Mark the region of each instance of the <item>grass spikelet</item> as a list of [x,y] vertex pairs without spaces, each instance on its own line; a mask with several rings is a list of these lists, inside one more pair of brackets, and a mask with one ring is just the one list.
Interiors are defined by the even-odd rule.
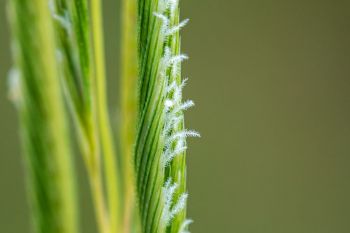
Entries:
[[142,221],[143,232],[151,233],[160,232],[174,232],[184,231],[188,224],[185,219],[187,194],[186,189],[185,165],[186,137],[199,137],[198,132],[184,129],[184,121],[183,112],[195,104],[190,100],[182,102],[182,91],[186,81],[181,79],[181,63],[189,57],[184,54],[180,53],[180,45],[179,30],[187,24],[188,20],[179,21],[178,0],[162,0],[158,1],[144,0],[139,3],[139,30],[140,90],[140,112],[138,134],[135,157],[140,214]]

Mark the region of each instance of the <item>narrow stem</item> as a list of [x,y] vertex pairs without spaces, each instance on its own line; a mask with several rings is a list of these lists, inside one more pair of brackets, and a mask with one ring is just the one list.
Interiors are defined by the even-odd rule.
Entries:
[[90,186],[91,186],[93,202],[95,207],[98,228],[100,233],[109,233],[110,231],[109,223],[108,222],[108,218],[106,210],[105,201],[103,190],[102,177],[101,169],[99,169],[96,165],[95,169],[91,168],[89,172]]
[[103,28],[101,0],[92,0],[91,3],[92,29],[93,45],[96,82],[97,114],[102,147],[104,156],[105,178],[106,176],[107,193],[109,208],[111,233],[116,233],[119,228],[118,224],[119,218],[119,210],[118,201],[119,193],[117,180],[115,152],[108,113],[106,95],[106,85],[105,80],[106,76],[105,67],[104,49],[103,32]]
[[27,176],[30,203],[32,212],[32,218],[35,228],[33,232],[40,233],[75,233],[79,232],[76,219],[76,205],[73,167],[67,127],[66,114],[59,84],[58,67],[55,55],[55,42],[53,26],[46,0],[36,0],[30,1],[10,0],[9,5],[10,20],[13,34],[13,55],[17,74],[9,78],[17,78],[18,84],[17,88],[18,99],[16,105],[19,111],[21,123],[21,132]]
[[128,233],[132,232],[132,229],[139,229],[138,212],[136,208],[135,179],[133,163],[134,143],[135,143],[137,118],[137,77],[138,73],[137,50],[137,15],[136,0],[123,0],[122,17],[123,17],[122,34],[122,71],[121,94],[122,123],[121,128],[121,139],[123,168],[124,188],[124,209],[123,232]]
[[87,141],[88,147],[86,150],[82,150],[85,156],[84,157],[89,159],[86,161],[86,166],[88,171],[89,179],[95,211],[97,219],[97,223],[98,227],[100,233],[109,233],[110,229],[108,215],[106,207],[106,202],[104,194],[103,182],[103,178],[101,166],[101,159],[100,148],[97,131],[97,125],[93,123],[95,122],[92,115],[91,121],[88,125],[90,130],[87,132],[88,142]]

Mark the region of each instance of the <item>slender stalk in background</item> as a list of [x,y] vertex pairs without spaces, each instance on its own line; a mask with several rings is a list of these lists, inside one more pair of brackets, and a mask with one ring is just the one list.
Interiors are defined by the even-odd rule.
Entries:
[[[63,84],[65,88],[67,101],[71,106],[72,111],[79,134],[78,135],[79,144],[85,159],[92,191],[100,232],[115,232],[120,228],[119,223],[120,220],[118,203],[120,194],[118,187],[115,152],[112,134],[110,128],[106,98],[103,35],[101,11],[101,2],[95,0],[91,2],[91,7],[92,25],[89,24],[88,15],[89,15],[86,1],[80,0],[75,1],[59,0],[55,0],[55,4],[51,7],[53,10],[53,17],[57,22],[57,30],[60,37],[61,46],[59,50],[64,57],[62,67],[67,71],[63,75]],[[103,156],[108,203],[108,210],[106,207],[107,204],[104,198],[103,181],[104,183],[101,167],[101,151]],[[90,40],[90,33],[92,37]]]
[[28,186],[35,232],[40,233],[78,233],[76,218],[76,207],[72,161],[66,129],[66,117],[59,84],[58,71],[55,56],[55,42],[52,22],[46,0],[35,0],[31,1],[21,0],[11,0],[9,6],[11,23],[13,35],[13,52],[15,67],[9,80],[14,84],[11,92],[17,92],[16,104],[20,115],[23,149],[25,156]]
[[120,231],[120,221],[121,217],[120,212],[120,193],[117,172],[116,156],[113,138],[110,125],[106,95],[107,95],[106,88],[106,80],[104,46],[102,11],[102,5],[101,0],[91,0],[92,31],[93,49],[93,56],[95,76],[94,84],[96,85],[97,109],[97,117],[99,125],[99,130],[102,148],[104,156],[104,163],[109,210],[110,232],[114,233]]
[[78,143],[84,159],[88,174],[97,220],[99,231],[103,233],[108,233],[110,230],[103,187],[103,177],[101,165],[101,161],[100,142],[98,130],[96,99],[96,92],[93,84],[94,78],[94,64],[92,60],[92,48],[90,36],[90,29],[87,4],[85,0],[68,1],[66,0],[55,0],[50,2],[50,8],[53,20],[55,18],[55,29],[58,40],[57,47],[57,58],[60,62],[61,74],[61,81],[67,102],[70,108],[78,134]]
[[139,73],[140,78],[139,109],[140,115],[138,125],[138,131],[135,154],[135,165],[137,177],[137,189],[142,227],[143,232],[151,233],[170,232],[174,233],[185,232],[191,220],[186,220],[186,202],[187,198],[186,187],[186,171],[185,152],[187,148],[186,143],[186,136],[200,136],[197,132],[184,129],[184,122],[183,111],[192,106],[194,102],[190,101],[182,102],[182,90],[185,84],[181,79],[181,62],[188,57],[180,52],[180,42],[179,31],[189,20],[179,21],[179,8],[177,0],[139,0],[138,11],[139,36],[138,34],[140,68]]
[[138,218],[138,214],[136,202],[135,187],[136,187],[133,163],[133,157],[136,132],[138,111],[137,100],[137,88],[138,68],[137,45],[137,0],[123,0],[122,15],[122,52],[121,98],[122,119],[121,130],[121,142],[124,188],[124,210],[123,231],[124,233],[135,232],[140,232],[140,228]]

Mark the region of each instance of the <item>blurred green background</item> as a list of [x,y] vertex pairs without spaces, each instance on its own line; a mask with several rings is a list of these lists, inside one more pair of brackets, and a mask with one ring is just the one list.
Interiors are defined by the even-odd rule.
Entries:
[[[183,51],[190,55],[190,60],[184,64],[184,75],[190,78],[184,94],[198,105],[187,113],[187,126],[201,131],[202,139],[191,139],[188,160],[189,216],[195,220],[190,230],[195,233],[350,233],[350,0],[204,0],[198,1],[181,0],[182,17],[188,17],[192,20],[182,31]],[[0,39],[0,231],[6,233],[29,233],[28,213],[19,144],[16,112],[6,97],[6,74],[10,66],[8,30],[4,13],[5,0],[1,0]],[[105,1],[106,33],[110,102],[114,119],[118,118],[117,104],[119,49],[120,0]],[[84,233],[95,233],[89,202],[89,197],[86,186],[82,184],[81,201],[83,216],[82,222]],[[85,184],[83,168],[79,167],[79,178],[81,183]]]

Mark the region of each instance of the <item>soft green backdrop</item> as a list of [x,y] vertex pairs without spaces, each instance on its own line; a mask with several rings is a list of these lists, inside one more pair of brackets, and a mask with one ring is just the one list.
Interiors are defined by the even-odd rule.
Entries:
[[[191,228],[193,233],[350,233],[350,0],[182,0],[182,17],[190,17],[190,24],[182,31],[183,49],[192,58],[184,64],[184,75],[190,77],[184,96],[194,99],[198,105],[187,113],[187,126],[201,131],[202,139],[190,139],[190,149],[188,155],[189,216],[195,220]],[[4,13],[4,0],[1,0],[0,41],[0,233],[29,233],[28,210],[26,203],[15,110],[6,98],[6,74],[10,66],[8,33]],[[109,86],[111,107],[117,104],[117,82],[119,54],[119,0],[108,0],[105,5]],[[88,192],[84,184],[80,197],[84,217],[82,221],[84,233],[94,233]],[[119,112],[115,107],[112,113],[116,120]],[[78,178],[85,184],[83,171]]]

